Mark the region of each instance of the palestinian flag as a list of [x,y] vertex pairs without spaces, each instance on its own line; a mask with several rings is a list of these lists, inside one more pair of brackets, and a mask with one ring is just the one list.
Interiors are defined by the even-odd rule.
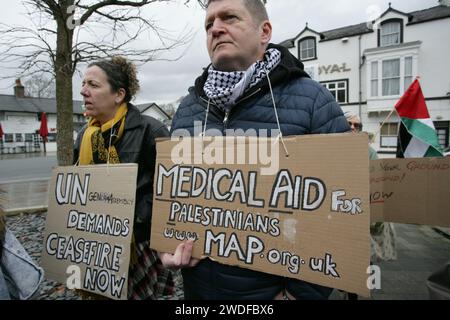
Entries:
[[397,148],[397,158],[410,158],[433,157],[438,157],[443,156],[442,149],[439,143],[435,128],[429,114],[421,88],[417,78],[410,86],[398,102],[395,107],[398,114],[401,119]]

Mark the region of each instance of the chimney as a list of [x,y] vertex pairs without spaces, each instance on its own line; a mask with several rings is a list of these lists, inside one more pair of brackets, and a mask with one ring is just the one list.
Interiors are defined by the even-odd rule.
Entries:
[[16,84],[14,88],[14,94],[16,98],[24,98],[25,96],[25,89],[21,82],[20,78],[18,79],[16,79]]

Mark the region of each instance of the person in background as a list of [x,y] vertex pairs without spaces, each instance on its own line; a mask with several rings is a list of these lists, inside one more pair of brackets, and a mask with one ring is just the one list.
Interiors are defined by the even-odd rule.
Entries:
[[[346,117],[349,125],[352,131],[352,133],[357,133],[362,132],[362,131],[363,126],[359,116],[350,113],[346,113]],[[378,156],[376,150],[369,145],[369,158],[370,160],[374,160],[378,159]]]
[[161,296],[172,295],[174,290],[173,274],[162,266],[155,251],[150,249],[150,237],[153,194],[153,182],[156,154],[155,139],[159,137],[167,137],[169,133],[166,127],[159,121],[151,117],[142,115],[136,107],[130,102],[140,88],[135,65],[121,57],[114,57],[110,59],[101,60],[90,64],[84,74],[81,91],[86,109],[85,115],[90,118],[88,124],[82,128],[77,138],[74,149],[74,162],[83,165],[91,165],[108,163],[138,163],[138,173],[136,189],[136,199],[133,238],[129,271],[128,294],[128,299],[157,299]]
[[26,300],[33,299],[39,292],[40,285],[44,277],[44,272],[32,259],[11,231],[7,227],[2,209],[0,207],[0,300]]
[[[371,223],[370,229],[371,239],[371,264],[375,263],[378,261],[388,261],[397,259],[395,237],[395,231],[393,223],[381,222]],[[350,127],[351,127],[353,133],[358,133],[362,132],[363,126],[359,116],[350,113],[346,113],[346,117]],[[369,160],[377,160],[378,156],[376,150],[369,145]],[[348,294],[350,300],[356,299],[356,295],[352,294]]]
[[[177,130],[194,135],[194,122],[202,122],[207,135],[209,129],[226,133],[228,129],[233,130],[278,131],[282,136],[350,132],[349,127],[341,109],[329,91],[318,83],[310,79],[304,70],[303,64],[284,47],[270,43],[272,32],[272,28],[264,4],[259,0],[213,0],[207,2],[205,29],[207,37],[207,49],[212,62],[195,82],[195,87],[189,88],[189,94],[181,103],[172,121],[172,135],[177,136]],[[184,242],[179,245],[174,254],[159,252],[162,262],[168,267],[182,267],[185,295],[186,299],[275,299],[279,298],[300,299],[328,299],[332,289],[300,280],[282,277],[219,263],[207,258],[200,261],[191,258],[192,242]]]

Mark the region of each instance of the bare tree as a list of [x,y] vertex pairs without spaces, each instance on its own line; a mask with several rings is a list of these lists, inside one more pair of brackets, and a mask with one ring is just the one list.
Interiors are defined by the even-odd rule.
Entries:
[[52,77],[48,78],[47,76],[43,75],[38,75],[36,74],[31,76],[31,77],[24,81],[25,92],[26,96],[40,98],[56,98],[56,92],[55,79]]
[[[174,38],[158,27],[157,23],[143,16],[143,8],[161,2],[182,1],[186,4],[192,0],[103,0],[99,1],[89,0],[22,0],[30,19],[30,25],[26,27],[12,27],[0,23],[0,61],[3,69],[13,72],[20,69],[20,74],[12,74],[8,77],[29,76],[46,73],[55,78],[56,85],[58,146],[57,155],[59,165],[71,165],[73,156],[73,104],[72,81],[74,73],[79,65],[97,59],[119,54],[137,62],[143,63],[154,60],[163,52],[186,44],[190,36],[189,32]],[[146,35],[146,43],[153,44],[150,49],[137,49],[134,45]],[[152,46],[158,42],[159,46]]]

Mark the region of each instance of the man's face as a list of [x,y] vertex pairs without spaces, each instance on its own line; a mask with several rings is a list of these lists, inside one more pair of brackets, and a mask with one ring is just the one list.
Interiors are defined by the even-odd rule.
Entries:
[[262,23],[258,25],[254,20],[241,0],[221,0],[211,2],[206,12],[205,27],[207,34],[207,46],[209,55],[214,68],[221,71],[244,71],[253,63],[263,58],[266,45],[270,40],[271,34],[271,27],[268,21]]

